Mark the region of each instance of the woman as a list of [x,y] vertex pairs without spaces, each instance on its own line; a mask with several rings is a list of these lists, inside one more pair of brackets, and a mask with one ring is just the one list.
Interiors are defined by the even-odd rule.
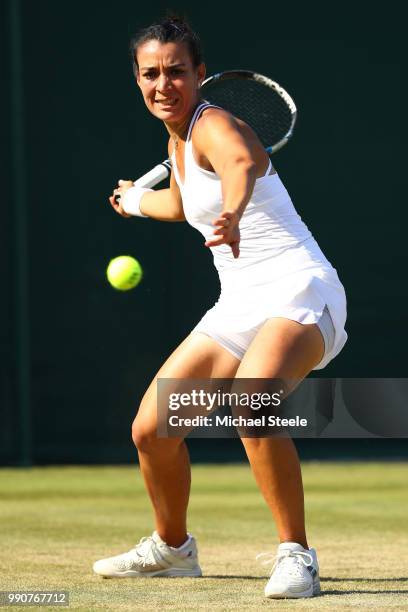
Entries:
[[[169,135],[168,149],[173,168],[169,188],[155,191],[133,187],[132,181],[120,181],[109,200],[116,212],[125,217],[133,215],[168,221],[186,220],[205,235],[205,245],[212,249],[222,288],[220,299],[163,365],[156,377],[163,378],[232,378],[303,379],[311,370],[324,367],[341,349],[347,338],[344,328],[346,309],[344,291],[336,273],[297,214],[261,143],[250,127],[225,111],[202,102],[199,88],[206,74],[197,37],[182,19],[168,19],[145,30],[132,43],[136,79],[147,107],[154,116],[163,121]],[[157,438],[156,381],[155,377],[145,394],[133,425],[133,439],[138,451],[141,469],[154,510],[156,531],[127,553],[96,562],[93,569],[101,576],[201,576],[194,537],[187,533],[186,516],[190,485],[190,467],[187,449],[183,439]],[[266,597],[310,597],[320,592],[317,553],[308,547],[304,522],[303,492],[299,460],[292,440],[288,438],[242,438],[243,443],[257,482],[275,519],[280,539],[276,563],[265,589]]]

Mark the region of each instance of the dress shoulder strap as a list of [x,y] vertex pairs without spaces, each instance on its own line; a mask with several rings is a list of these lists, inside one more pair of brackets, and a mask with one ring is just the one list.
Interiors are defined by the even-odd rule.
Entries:
[[210,103],[207,101],[203,101],[196,109],[192,117],[189,128],[186,141],[187,142],[190,140],[191,136],[192,130],[196,122],[199,118],[203,111],[208,108],[220,108],[220,107]]

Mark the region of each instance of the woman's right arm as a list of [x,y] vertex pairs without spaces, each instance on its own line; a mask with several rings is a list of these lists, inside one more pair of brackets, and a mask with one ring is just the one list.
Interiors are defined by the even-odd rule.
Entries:
[[[139,208],[142,214],[151,218],[158,220],[171,222],[184,221],[185,218],[180,191],[176,181],[172,169],[170,179],[170,186],[166,189],[147,191],[141,196]],[[127,190],[133,187],[133,181],[119,181],[119,187],[113,191],[113,194],[109,198],[110,203],[116,212],[122,216],[128,218],[132,216],[126,213],[122,207],[120,202],[116,202],[115,196],[119,195],[123,196]]]
[[183,208],[181,195],[172,169],[170,179],[170,188],[146,192],[142,197],[140,206],[142,213],[157,220],[167,221],[171,222],[184,221],[185,217]]
[[[185,220],[181,196],[172,171],[170,181],[170,187],[166,189],[147,191],[141,196],[140,205],[140,210],[144,215],[157,220],[173,222],[181,221]],[[114,190],[113,195],[109,197],[109,201],[116,212],[122,216],[128,218],[132,216],[126,213],[122,207],[120,202],[115,202],[115,196],[120,195],[123,197],[127,190],[133,187],[133,181],[120,181],[118,188]]]

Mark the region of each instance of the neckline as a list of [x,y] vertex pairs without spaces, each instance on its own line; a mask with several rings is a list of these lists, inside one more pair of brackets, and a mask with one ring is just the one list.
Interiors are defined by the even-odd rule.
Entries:
[[173,164],[176,177],[178,183],[180,188],[184,188],[185,184],[186,176],[186,148],[191,139],[192,130],[194,126],[198,116],[206,107],[211,105],[208,101],[204,101],[199,103],[194,112],[190,121],[186,139],[184,147],[184,181],[182,181],[177,165],[176,154],[176,149],[173,145],[173,149],[171,157]]
[[[175,151],[174,148],[171,157],[172,164],[174,171],[176,180],[181,190],[184,188],[184,182],[181,181],[181,178],[178,169]],[[185,157],[185,150],[184,152],[184,159]]]

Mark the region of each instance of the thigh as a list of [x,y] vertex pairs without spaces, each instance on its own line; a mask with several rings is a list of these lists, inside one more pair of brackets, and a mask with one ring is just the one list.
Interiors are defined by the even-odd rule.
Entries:
[[[323,337],[317,325],[313,324],[304,325],[286,318],[271,318],[261,328],[251,343],[236,373],[236,378],[261,379],[279,379],[279,386],[283,380],[286,394],[291,392],[321,360],[324,354],[325,347]],[[248,438],[243,434],[241,439],[252,464],[257,460],[259,448],[264,448],[271,458],[276,456],[277,449],[284,449],[284,452],[292,452],[292,441],[272,437],[263,439]],[[255,392],[264,391],[255,379],[251,387],[251,380],[248,388],[249,392]],[[249,456],[253,448],[257,451],[254,455]]]
[[291,379],[299,381],[305,377],[322,359],[325,347],[323,337],[317,325],[313,324],[304,325],[288,319],[275,317],[268,320],[258,332],[252,341],[236,373],[236,378],[270,378]]
[[202,333],[192,333],[179,345],[162,366],[150,384],[142,400],[135,422],[138,428],[155,432],[157,428],[157,378],[185,379],[233,378],[239,366],[240,361],[213,339]]

